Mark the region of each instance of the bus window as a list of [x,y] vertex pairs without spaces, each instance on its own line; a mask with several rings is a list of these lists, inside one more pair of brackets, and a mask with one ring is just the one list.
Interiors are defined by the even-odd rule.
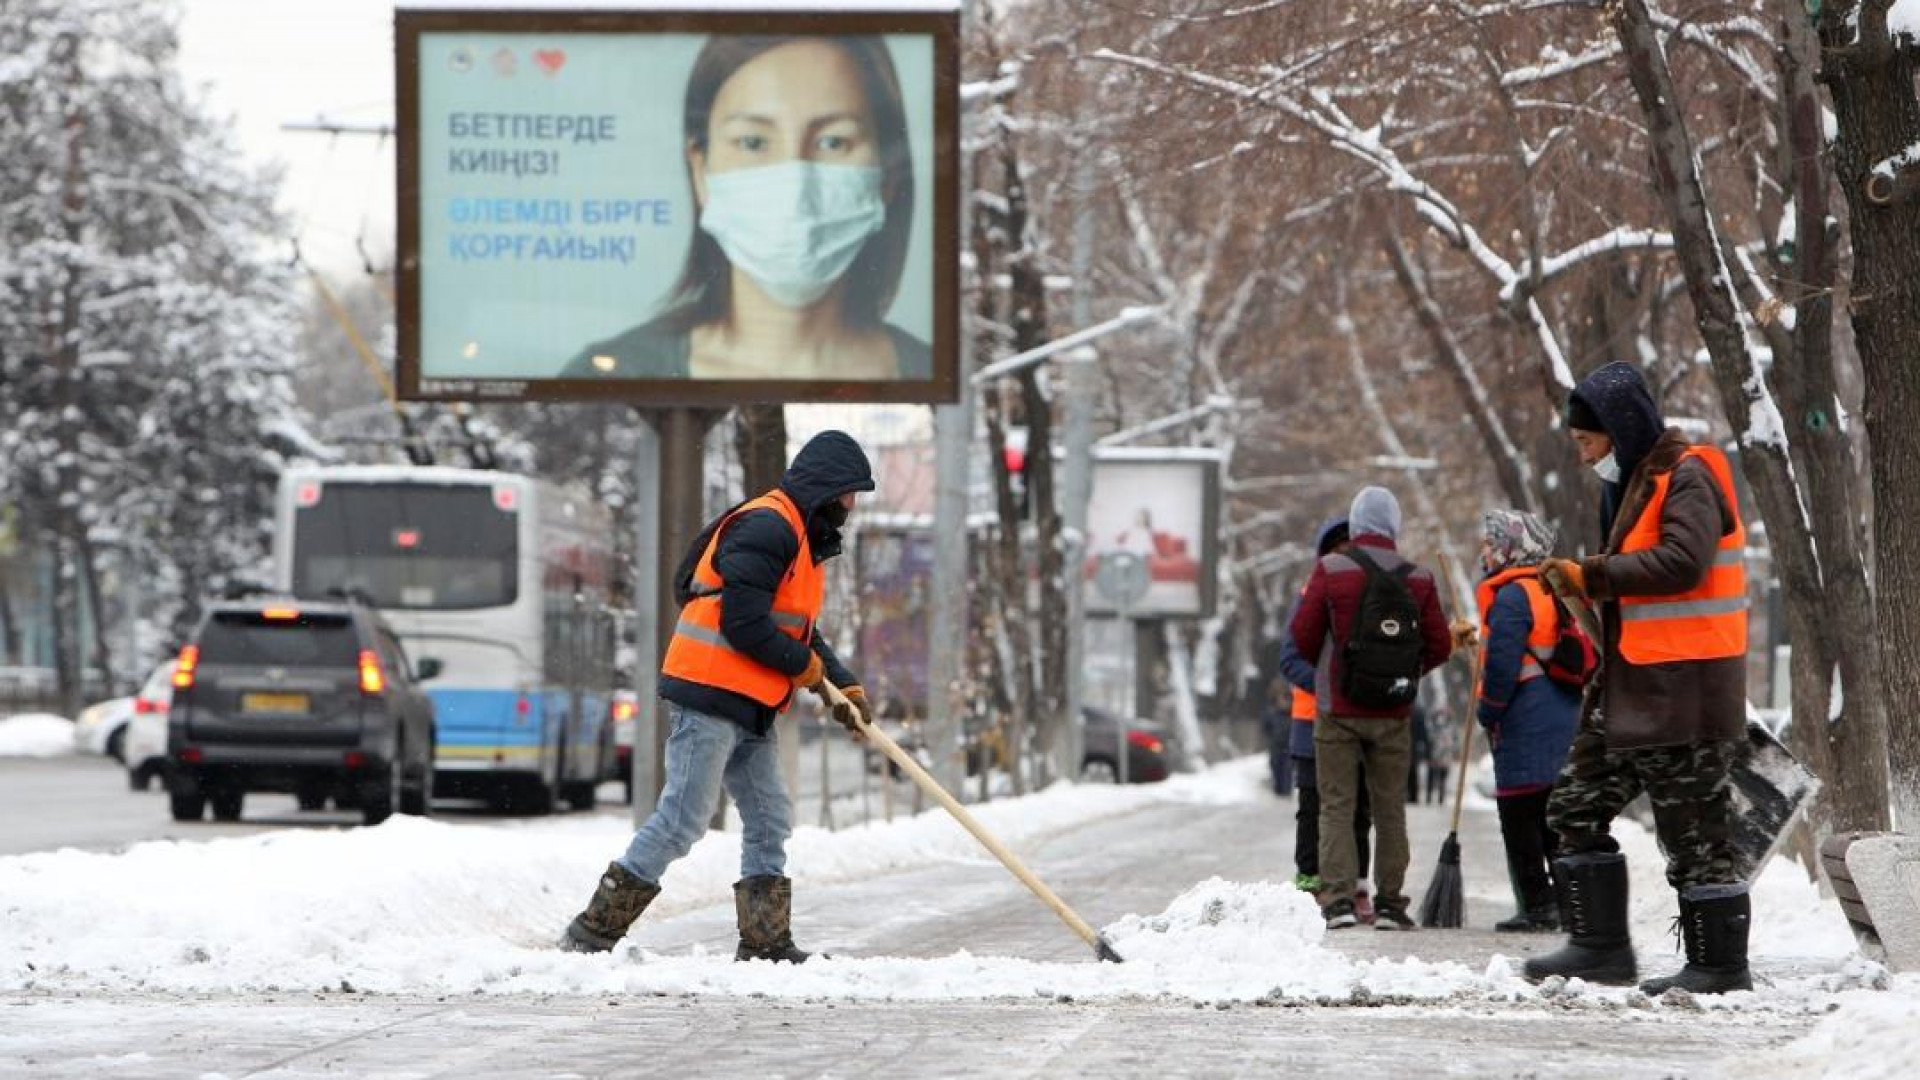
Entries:
[[332,589],[357,589],[382,609],[442,610],[495,607],[511,605],[517,596],[518,514],[497,506],[491,487],[479,486],[333,482],[326,484],[315,504],[296,508],[293,542],[294,558],[292,582],[296,596],[322,596]]

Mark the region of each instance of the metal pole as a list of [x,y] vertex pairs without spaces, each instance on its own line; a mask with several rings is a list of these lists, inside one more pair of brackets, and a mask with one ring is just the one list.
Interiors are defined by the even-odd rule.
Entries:
[[962,712],[959,694],[968,635],[967,574],[969,487],[969,447],[972,423],[972,387],[963,381],[960,404],[934,407],[936,470],[934,545],[929,617],[928,744],[933,750],[933,775],[943,788],[957,791],[960,766],[956,756],[961,744]]
[[[705,524],[704,489],[704,436],[718,412],[677,406],[648,414],[658,435],[658,513],[654,568],[654,640],[653,667],[655,673],[678,620],[678,610],[669,585],[684,548]],[[667,725],[655,722],[650,755],[654,763],[649,802],[656,799],[665,779],[665,748]],[[642,701],[658,712],[657,702],[650,698]],[[643,751],[636,742],[636,757]],[[636,790],[636,812],[640,799]]]
[[661,704],[658,699],[658,664],[664,650],[655,613],[660,605],[657,571],[662,538],[656,516],[648,512],[662,506],[660,488],[660,441],[657,416],[645,410],[638,410],[642,419],[636,443],[635,474],[636,525],[632,597],[634,615],[634,686],[637,707],[633,722],[631,757],[633,823],[637,829],[651,815],[664,780],[657,754]]
[[1127,684],[1132,688],[1127,708],[1117,711],[1118,743],[1115,766],[1117,783],[1123,786],[1129,782],[1129,759],[1127,738],[1130,726],[1130,719],[1138,713],[1138,688],[1137,683],[1138,653],[1136,628],[1131,616],[1131,600],[1123,595],[1120,599],[1118,616],[1121,626],[1126,629],[1130,647],[1127,651]]

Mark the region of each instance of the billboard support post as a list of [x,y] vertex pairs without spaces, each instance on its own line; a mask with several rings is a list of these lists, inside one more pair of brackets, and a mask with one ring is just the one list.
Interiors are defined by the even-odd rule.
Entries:
[[[670,586],[683,549],[706,523],[704,501],[704,447],[707,430],[724,414],[724,410],[681,407],[639,410],[653,431],[658,446],[656,539],[653,552],[654,639],[649,680],[655,680],[653,690],[657,695],[657,671],[677,621],[679,611]],[[665,780],[665,744],[669,727],[655,720],[650,748],[641,747],[636,739],[635,756],[647,751],[654,768],[647,796],[651,808]],[[641,709],[659,712],[658,698],[651,696],[641,698]],[[641,794],[637,788],[635,812],[638,817]]]
[[634,613],[634,688],[636,703],[630,758],[633,823],[637,829],[651,815],[664,782],[655,754],[656,732],[662,728],[657,696],[659,662],[663,654],[656,613],[661,604],[656,573],[662,537],[656,515],[648,515],[646,509],[660,507],[660,441],[653,417],[644,410],[634,410],[641,421],[636,440],[634,496],[637,512],[631,606]]

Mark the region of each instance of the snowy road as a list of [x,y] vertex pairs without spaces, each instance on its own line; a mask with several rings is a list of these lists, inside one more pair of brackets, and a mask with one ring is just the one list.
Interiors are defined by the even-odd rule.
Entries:
[[[939,821],[795,837],[796,923],[801,943],[852,958],[795,969],[733,964],[727,838],[694,854],[620,954],[564,958],[537,947],[591,887],[591,861],[604,861],[621,835],[613,824],[585,819],[484,830],[427,825],[140,847],[124,856],[33,856],[0,862],[0,1075],[46,1077],[570,1076],[773,1077],[1331,1076],[1737,1077],[1750,1080],[1817,1074],[1778,1070],[1783,1045],[1809,1033],[1828,1011],[1895,1003],[1911,1029],[1920,987],[1902,980],[1891,995],[1865,988],[1885,977],[1853,960],[1826,910],[1788,873],[1757,897],[1760,992],[1701,1008],[1605,989],[1546,995],[1517,981],[1500,960],[1554,942],[1481,930],[1320,934],[1291,891],[1235,884],[1288,877],[1291,803],[1257,791],[1252,769],[1219,778],[1215,790],[1054,793],[987,809],[1031,865],[1091,922],[1109,928],[1131,961],[1119,968],[1093,963],[1086,948],[977,849],[939,839]],[[124,929],[70,915],[94,875],[224,874],[229,863],[284,878],[303,865],[343,857],[384,843],[405,859],[414,896],[358,907],[358,891],[400,891],[376,874],[361,888],[303,903],[234,884],[225,926],[151,887],[149,908]],[[1485,927],[1506,910],[1491,811],[1471,808],[1465,829],[1470,926]],[[1643,966],[1668,967],[1661,896],[1635,876]],[[1439,808],[1416,808],[1411,889],[1419,893],[1447,825]],[[479,868],[490,896],[475,901],[448,884],[484,843],[527,866],[524,880],[497,865]],[[98,950],[62,936],[63,916],[106,937]],[[473,924],[438,953],[445,917]],[[401,924],[388,931],[364,931],[367,910]],[[319,875],[293,883],[302,893],[331,889]],[[71,882],[42,894],[36,882],[56,875]],[[5,955],[16,949],[36,965],[24,972]]]

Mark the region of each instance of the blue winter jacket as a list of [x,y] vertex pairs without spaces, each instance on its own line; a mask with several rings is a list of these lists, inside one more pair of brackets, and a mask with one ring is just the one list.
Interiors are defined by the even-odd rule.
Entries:
[[[1315,663],[1302,655],[1288,628],[1299,603],[1297,598],[1295,604],[1289,612],[1281,635],[1279,664],[1281,673],[1293,687],[1315,694],[1318,674]],[[1313,723],[1301,720],[1293,720],[1289,745],[1290,756],[1314,759]]]
[[1580,698],[1578,691],[1543,676],[1519,683],[1522,661],[1533,626],[1531,607],[1524,589],[1516,580],[1498,588],[1486,620],[1488,638],[1482,675],[1482,692],[1476,718],[1494,741],[1493,753],[1497,795],[1518,795],[1551,787],[1561,771],[1577,727]]

